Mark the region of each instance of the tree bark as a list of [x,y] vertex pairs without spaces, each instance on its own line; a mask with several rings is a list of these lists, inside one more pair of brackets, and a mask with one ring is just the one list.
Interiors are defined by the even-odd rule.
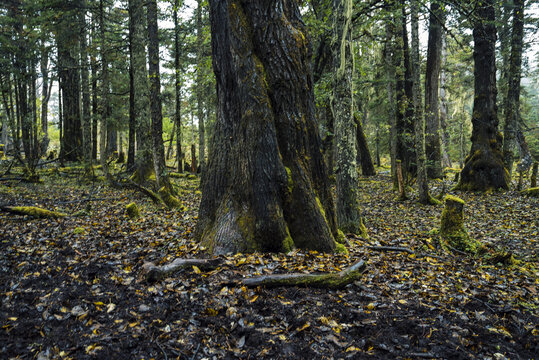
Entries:
[[494,10],[494,0],[486,0],[476,9],[477,19],[474,24],[473,34],[474,42],[474,100],[472,120],[472,145],[471,150],[465,161],[465,165],[461,173],[460,180],[458,187],[464,190],[473,190],[486,191],[490,189],[508,189],[509,175],[503,163],[503,157],[501,151],[502,136],[498,131],[498,124],[496,100],[496,75],[495,54],[496,34]]
[[351,17],[352,13],[352,0],[333,0],[333,31],[332,44],[334,78],[333,85],[332,111],[335,119],[336,177],[337,201],[336,200],[337,225],[343,232],[356,234],[365,235],[365,229],[361,219],[358,180],[358,172],[356,160],[357,126],[354,116],[353,81],[353,45],[351,37],[352,31]]
[[133,108],[135,120],[135,130],[137,147],[134,168],[134,181],[138,183],[145,183],[154,170],[152,151],[152,144],[150,112],[150,103],[148,81],[148,74],[146,66],[146,53],[145,46],[147,42],[144,12],[144,0],[129,0],[130,30],[131,39],[130,50],[130,61],[133,71],[133,87],[129,90],[133,95]]
[[213,253],[260,251],[289,251],[293,246],[321,251],[332,251],[335,247],[334,237],[337,233],[335,213],[321,151],[321,143],[315,121],[314,94],[310,64],[311,54],[310,42],[296,2],[256,2],[236,0],[210,0],[210,17],[212,33],[213,65],[217,83],[218,111],[207,168],[202,178],[202,197],[197,228],[197,237]]
[[[88,53],[87,44],[87,33],[86,29],[87,25],[85,17],[86,17],[86,10],[82,10],[80,14],[80,26],[81,30],[80,47],[81,69],[82,101],[82,149],[83,157],[86,162],[91,162],[92,149],[91,128],[91,105],[90,94],[89,71]],[[87,6],[86,1],[83,1],[83,6]]]
[[104,0],[99,0],[99,24],[101,41],[100,45],[101,67],[101,75],[102,79],[101,86],[101,103],[99,107],[100,113],[100,139],[99,143],[100,149],[100,163],[106,179],[110,177],[107,160],[108,160],[107,143],[107,123],[110,112],[109,97],[109,84],[108,61],[105,36],[106,32]]
[[151,134],[153,149],[153,153],[154,169],[158,188],[164,187],[169,191],[173,191],[169,181],[165,161],[164,147],[162,135],[162,107],[160,89],[159,51],[158,25],[157,20],[157,0],[150,0],[147,2],[148,54],[150,86],[150,105],[151,127]]
[[393,37],[392,18],[390,18],[386,23],[385,35],[386,37],[383,53],[386,78],[386,87],[388,99],[388,107],[389,111],[388,115],[390,128],[390,150],[391,172],[392,178],[395,185],[397,184],[396,162],[397,158],[396,152],[397,142],[396,119],[397,117],[395,93],[396,67],[396,62],[394,54],[395,50],[395,46]]
[[368,144],[366,136],[360,119],[354,114],[354,120],[356,127],[356,139],[357,157],[356,157],[359,161],[362,171],[363,176],[372,176],[376,175],[376,171],[375,171],[370,150]]
[[514,0],[513,17],[513,23],[511,37],[511,49],[509,61],[507,94],[505,100],[504,109],[505,121],[503,150],[504,164],[510,175],[511,175],[513,167],[513,156],[517,132],[519,127],[520,115],[520,89],[521,69],[523,45],[524,27],[524,4],[525,0]]
[[427,173],[430,178],[442,178],[440,129],[439,108],[439,82],[441,63],[442,35],[442,30],[444,15],[440,4],[436,1],[431,1],[431,11],[429,22],[429,32],[425,84],[425,104],[426,140]]
[[[98,64],[95,55],[91,55],[91,74],[92,82],[91,80],[92,102],[92,160],[97,160],[98,140],[98,121],[99,117],[98,104],[98,92],[97,88],[98,68]],[[92,47],[97,41],[96,27],[95,25],[96,19],[95,14],[92,19],[92,33],[91,31]]]
[[204,40],[203,35],[202,12],[202,0],[198,0],[198,5],[196,11],[196,18],[197,36],[196,40],[197,46],[197,79],[196,77],[197,84],[196,88],[197,104],[197,113],[199,132],[199,164],[200,172],[203,172],[205,165],[205,128],[204,124],[205,120],[204,114],[203,103],[204,83],[203,85],[204,77],[203,52],[203,42]]
[[428,187],[426,161],[425,148],[424,117],[423,117],[421,96],[420,75],[419,39],[419,18],[419,7],[418,0],[411,0],[411,22],[412,44],[412,70],[414,82],[413,85],[413,94],[414,116],[415,132],[416,154],[417,172],[418,200],[421,204],[429,204],[431,200]]
[[180,71],[180,58],[181,54],[180,49],[180,28],[178,18],[179,7],[180,5],[179,0],[175,0],[173,12],[174,30],[174,53],[175,75],[175,113],[176,135],[176,150],[177,172],[183,173],[184,169],[183,162],[184,157],[182,151],[181,142],[182,138],[181,109],[181,89],[182,81]]
[[49,143],[48,130],[48,103],[50,98],[51,90],[49,87],[49,74],[48,70],[49,54],[49,50],[46,44],[46,39],[45,35],[42,35],[41,42],[41,56],[40,65],[42,77],[42,84],[41,107],[41,127],[42,137],[40,149],[40,153],[45,156],[46,154]]
[[451,160],[449,154],[449,137],[447,125],[447,120],[448,112],[446,92],[446,73],[445,69],[447,58],[446,39],[446,35],[444,31],[442,34],[441,66],[440,73],[440,112],[439,112],[441,131],[442,159],[442,167],[452,167]]

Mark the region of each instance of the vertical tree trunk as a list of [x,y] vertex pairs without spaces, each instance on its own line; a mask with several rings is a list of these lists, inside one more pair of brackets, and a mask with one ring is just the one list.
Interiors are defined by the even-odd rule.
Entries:
[[490,189],[508,189],[509,175],[503,163],[503,157],[501,151],[502,136],[498,131],[498,124],[496,100],[496,75],[495,54],[496,34],[494,10],[494,0],[484,0],[478,7],[476,11],[477,17],[474,24],[473,34],[474,42],[474,100],[472,122],[473,127],[472,134],[472,145],[470,153],[466,159],[464,168],[461,172],[460,181],[458,187],[465,190],[475,190],[486,191]]
[[214,254],[230,252],[261,251],[289,251],[293,246],[329,252],[335,248],[334,237],[337,233],[334,209],[321,150],[321,143],[315,121],[314,95],[310,63],[311,55],[310,41],[295,1],[282,2],[278,7],[272,2],[258,2],[234,0],[210,0],[210,16],[212,32],[213,65],[217,83],[218,111],[209,159],[202,181],[203,194],[199,214],[197,236]]
[[181,89],[182,81],[180,71],[180,58],[181,54],[180,49],[180,27],[178,17],[180,2],[179,0],[175,0],[174,3],[173,15],[174,27],[174,53],[175,75],[175,114],[176,136],[176,154],[177,168],[178,172],[184,172],[183,163],[184,157],[182,151],[181,142],[182,138],[181,109]]
[[[98,103],[98,91],[97,87],[98,71],[98,65],[97,61],[96,56],[92,54],[91,59],[91,74],[92,82],[91,80],[92,102],[92,160],[97,160],[98,140],[98,122],[99,118]],[[95,48],[94,44],[97,43],[97,39],[96,28],[95,24],[97,20],[95,14],[92,19],[92,47]]]
[[353,10],[351,0],[333,0],[333,28],[332,45],[334,78],[333,87],[332,109],[335,120],[336,176],[337,199],[336,203],[337,217],[337,225],[342,231],[361,235],[366,233],[361,217],[359,200],[358,173],[356,160],[357,124],[354,119],[353,81],[353,45],[351,37],[352,31],[351,19]]
[[99,143],[100,151],[100,163],[106,179],[110,177],[107,161],[108,160],[107,145],[107,125],[110,112],[109,97],[109,82],[108,61],[106,45],[106,37],[105,39],[106,32],[104,0],[99,0],[99,24],[101,43],[100,43],[101,69],[101,103],[99,107],[100,113],[100,139]]
[[204,79],[203,62],[203,39],[202,8],[203,0],[198,0],[198,5],[196,11],[196,15],[197,37],[196,41],[197,45],[197,84],[196,88],[197,104],[197,114],[199,129],[199,166],[201,171],[203,171],[205,164],[205,135],[203,103],[203,97],[204,87],[203,83]]
[[144,0],[129,0],[130,32],[131,39],[130,50],[130,61],[133,71],[133,86],[130,90],[133,97],[133,108],[135,119],[135,128],[137,146],[136,153],[134,171],[134,178],[136,182],[142,183],[148,180],[149,176],[153,173],[154,169],[152,157],[152,134],[150,118],[150,103],[148,81],[148,74],[146,66],[146,53],[145,46],[147,42],[147,34],[145,26],[146,23],[144,13]]
[[372,159],[366,136],[360,119],[355,114],[354,120],[356,127],[356,133],[357,159],[358,159],[364,176],[372,176],[376,175],[376,173]]
[[[45,35],[42,35],[41,42],[41,54],[40,65],[42,77],[42,85],[41,108],[41,126],[42,138],[41,142],[40,151],[42,155],[46,155],[47,149],[49,144],[48,127],[48,103],[50,98],[51,90],[49,87],[49,75],[48,68],[49,54],[49,50],[46,44],[46,40]],[[52,86],[52,80],[51,83]]]
[[507,95],[505,99],[504,110],[505,119],[503,151],[504,164],[511,176],[513,166],[513,157],[516,135],[519,127],[520,115],[519,106],[520,108],[520,89],[521,67],[523,46],[524,26],[524,4],[525,0],[514,0],[513,19],[513,23],[511,37],[511,49],[509,63],[508,80]]
[[441,134],[442,142],[441,140],[442,148],[442,167],[452,167],[451,160],[449,154],[449,137],[447,125],[447,118],[448,114],[446,92],[446,73],[445,68],[447,57],[446,41],[446,37],[445,32],[442,32],[442,46],[441,55],[440,90],[440,110],[439,114],[440,118]]
[[150,89],[151,136],[153,143],[153,153],[154,167],[156,179],[159,188],[165,187],[169,191],[173,191],[169,182],[165,163],[164,148],[162,133],[162,108],[160,90],[159,55],[159,46],[157,16],[157,4],[156,0],[149,0],[147,3],[148,50]]
[[[89,71],[87,37],[86,10],[82,10],[80,14],[80,26],[81,30],[80,45],[80,56],[81,60],[80,64],[81,72],[82,100],[82,151],[84,162],[91,162],[92,158],[91,120],[91,105],[90,94]],[[86,0],[83,3],[84,8],[87,4]]]
[[134,169],[135,159],[135,148],[136,126],[136,118],[134,102],[135,102],[134,91],[134,84],[133,61],[132,63],[131,58],[133,51],[132,47],[133,45],[133,36],[132,27],[131,10],[128,10],[129,14],[129,50],[130,57],[129,64],[129,114],[128,145],[127,167],[128,171],[132,171]]
[[395,93],[396,66],[396,60],[394,55],[395,49],[395,45],[393,39],[392,21],[391,17],[386,23],[386,27],[385,32],[386,38],[383,52],[385,72],[386,74],[386,86],[388,98],[388,107],[389,111],[388,115],[390,128],[390,149],[391,171],[392,178],[395,186],[397,182],[396,166],[397,154],[397,140],[396,121],[397,115]]
[[426,71],[425,84],[425,111],[426,133],[426,143],[427,173],[430,178],[442,178],[441,155],[440,128],[439,109],[439,82],[441,62],[442,34],[442,28],[444,16],[442,6],[436,1],[431,1],[431,12],[429,22],[429,30]]
[[413,89],[414,121],[415,127],[416,158],[417,168],[418,201],[422,204],[427,204],[431,203],[431,199],[429,192],[427,177],[425,149],[424,122],[421,97],[420,72],[419,41],[418,21],[419,15],[419,7],[418,0],[411,0],[411,23],[412,43],[411,52],[413,80],[414,78]]

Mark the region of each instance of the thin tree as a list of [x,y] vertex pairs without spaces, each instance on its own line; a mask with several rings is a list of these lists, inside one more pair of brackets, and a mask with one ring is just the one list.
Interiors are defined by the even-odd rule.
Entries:
[[203,27],[202,18],[203,2],[202,0],[198,0],[198,5],[196,11],[196,18],[197,36],[196,40],[197,48],[197,70],[196,85],[197,107],[197,113],[199,132],[199,168],[202,173],[205,165],[205,118],[203,102],[204,104],[204,76],[203,53],[203,43],[204,39],[203,34]]

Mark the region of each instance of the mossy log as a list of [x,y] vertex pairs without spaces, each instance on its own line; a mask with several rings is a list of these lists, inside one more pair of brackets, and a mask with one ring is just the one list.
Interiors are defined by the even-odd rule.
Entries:
[[54,211],[32,206],[4,206],[0,208],[0,209],[7,212],[19,215],[24,215],[31,216],[37,218],[59,218],[67,216],[66,214],[60,212]]
[[129,217],[129,218],[134,219],[136,219],[140,217],[141,216],[140,211],[138,207],[135,203],[131,203],[127,205],[126,206],[126,210]]
[[465,202],[461,199],[455,196],[447,195],[444,200],[445,205],[442,212],[440,229],[439,233],[442,240],[441,244],[444,249],[452,248],[469,253],[475,254],[482,245],[474,239],[470,238],[464,225],[464,213],[463,213]]
[[539,197],[539,187],[534,187],[532,188],[531,188],[521,191],[521,194],[532,197]]
[[218,258],[212,259],[184,259],[178,258],[168,264],[160,266],[157,266],[150,262],[143,264],[143,275],[146,281],[151,282],[155,282],[170,276],[181,270],[191,268],[195,266],[202,271],[210,271],[215,269],[222,264],[222,260]]
[[299,273],[289,274],[283,274],[265,275],[244,279],[240,284],[250,287],[264,286],[269,288],[274,287],[308,287],[330,289],[337,289],[342,288],[351,283],[361,278],[366,266],[365,261],[361,260],[341,272],[334,273],[318,274],[303,274]]

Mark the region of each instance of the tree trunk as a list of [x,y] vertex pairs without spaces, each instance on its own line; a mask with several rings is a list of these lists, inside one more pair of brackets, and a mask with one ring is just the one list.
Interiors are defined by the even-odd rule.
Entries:
[[56,37],[58,50],[58,59],[60,86],[62,90],[63,102],[64,144],[64,159],[70,161],[76,161],[80,159],[82,154],[82,135],[80,105],[80,76],[78,60],[79,56],[78,46],[79,42],[79,32],[77,15],[74,2],[70,2],[67,6],[66,11],[61,12],[61,17],[58,24],[57,33]]
[[376,175],[376,173],[372,159],[366,136],[360,119],[356,116],[354,116],[354,120],[356,127],[356,137],[357,153],[363,176],[372,176]]
[[401,1],[398,5],[398,10],[401,10],[401,14],[396,13],[397,24],[397,28],[401,36],[397,44],[395,51],[395,59],[397,63],[397,69],[396,73],[397,77],[396,86],[397,107],[396,130],[396,156],[402,163],[405,182],[408,182],[410,178],[414,176],[416,169],[416,158],[414,144],[413,103],[413,81],[411,77],[411,73],[409,53],[408,37],[406,25],[405,1]]
[[[98,77],[97,72],[98,64],[95,56],[93,54],[91,57],[91,76],[92,80],[91,84],[92,98],[92,160],[97,160],[98,138],[97,140],[98,130],[97,132],[98,126],[99,113],[98,108],[98,100],[97,79]],[[96,28],[95,24],[96,20],[95,16],[93,16],[92,21],[92,48],[96,42],[97,37],[96,32]]]
[[413,91],[414,118],[415,130],[416,153],[417,171],[418,201],[422,204],[429,204],[431,200],[428,187],[425,150],[424,119],[422,109],[420,77],[419,37],[418,25],[419,11],[418,0],[411,0],[411,22],[412,44],[412,69],[414,82]]
[[358,172],[356,160],[357,124],[354,118],[353,81],[353,45],[351,37],[352,31],[351,17],[352,11],[352,0],[333,0],[333,28],[332,45],[334,78],[333,85],[332,111],[335,119],[336,177],[337,200],[336,205],[338,228],[345,232],[350,233],[364,235],[365,229],[361,218],[359,198],[358,177]]
[[335,249],[334,237],[337,233],[334,209],[321,150],[321,143],[315,121],[314,95],[310,64],[311,54],[310,42],[296,2],[288,1],[276,6],[271,2],[257,2],[234,0],[210,0],[210,15],[212,34],[213,64],[217,82],[218,111],[209,159],[202,181],[203,191],[196,236],[215,254],[231,252],[264,251],[289,251],[293,246],[330,252]]
[[147,41],[145,25],[144,8],[144,0],[129,0],[130,32],[131,39],[130,50],[130,63],[133,70],[133,86],[130,91],[133,95],[133,108],[135,120],[135,130],[137,147],[134,168],[134,181],[140,184],[145,182],[154,171],[152,153],[151,121],[150,120],[150,105],[148,81],[148,74],[146,66],[146,53],[145,46]]
[[[82,9],[80,16],[80,26],[82,30],[81,32],[80,45],[81,69],[82,100],[82,149],[83,157],[86,162],[91,162],[92,158],[91,123],[91,108],[89,74],[88,49],[87,48],[87,33],[86,29],[87,25],[85,17],[86,17],[86,11]],[[83,1],[83,6],[87,6],[86,1]]]
[[395,49],[393,38],[392,21],[391,17],[386,23],[386,38],[383,52],[385,72],[386,72],[386,86],[388,98],[388,107],[389,111],[388,114],[390,129],[390,149],[391,173],[394,184],[397,182],[396,165],[397,155],[396,157],[397,138],[396,123],[397,113],[395,105],[396,101],[395,96],[396,62],[394,54]]
[[165,161],[164,147],[162,135],[162,107],[160,89],[159,54],[159,45],[157,15],[157,0],[150,0],[147,2],[148,52],[150,87],[150,104],[151,126],[151,136],[153,144],[153,151],[154,169],[158,188],[164,187],[169,191],[173,191],[169,181]]
[[205,163],[205,135],[203,103],[203,97],[204,87],[203,83],[204,79],[203,62],[203,40],[202,7],[203,0],[198,0],[198,5],[196,11],[196,17],[197,37],[196,41],[197,45],[197,78],[196,80],[197,84],[196,88],[197,104],[197,114],[199,130],[199,165],[201,173],[204,169]]
[[476,10],[477,20],[475,20],[473,33],[474,43],[474,100],[472,122],[473,127],[472,134],[472,145],[471,150],[465,161],[465,165],[461,173],[459,185],[459,189],[486,191],[490,189],[508,189],[509,175],[503,163],[503,157],[501,151],[502,136],[498,131],[498,125],[496,99],[496,74],[495,55],[496,33],[493,0],[485,0]]
[[101,42],[100,46],[101,64],[101,74],[102,78],[101,89],[100,120],[100,139],[99,143],[100,149],[100,161],[104,174],[107,179],[110,175],[108,170],[108,166],[107,159],[108,161],[107,144],[107,126],[108,118],[110,113],[109,96],[108,60],[106,48],[106,41],[105,36],[106,32],[104,0],[99,0],[99,23]]
[[519,127],[520,115],[519,106],[520,108],[520,87],[521,69],[523,45],[524,27],[524,4],[525,0],[514,0],[513,19],[513,23],[511,37],[511,49],[509,63],[508,78],[507,95],[505,99],[504,110],[505,119],[503,151],[504,164],[510,175],[511,175],[513,167],[513,157],[516,135]]
[[442,29],[444,14],[440,4],[435,1],[431,1],[431,11],[429,22],[429,32],[425,84],[425,104],[426,134],[425,139],[426,145],[427,173],[430,178],[442,178],[441,155],[440,127],[439,110],[439,82],[441,63],[442,35]]
[[448,111],[446,93],[446,74],[445,67],[447,58],[446,41],[446,36],[444,31],[442,34],[441,66],[440,75],[440,110],[439,114],[440,118],[441,134],[442,142],[441,140],[442,148],[442,167],[452,167],[451,160],[449,154],[449,137],[447,125],[447,121]]
[[180,38],[180,29],[178,17],[180,2],[179,0],[175,0],[173,12],[174,30],[174,53],[175,75],[175,113],[176,135],[176,153],[177,169],[181,174],[184,170],[183,165],[183,156],[181,144],[182,137],[181,120],[181,88],[182,82],[180,72]]
[[49,54],[49,50],[46,44],[46,40],[45,35],[42,35],[41,46],[41,56],[40,65],[42,77],[42,84],[41,107],[41,127],[42,137],[40,149],[40,153],[46,156],[47,150],[49,144],[48,129],[48,103],[50,98],[51,90],[49,87],[49,75],[48,68]]

